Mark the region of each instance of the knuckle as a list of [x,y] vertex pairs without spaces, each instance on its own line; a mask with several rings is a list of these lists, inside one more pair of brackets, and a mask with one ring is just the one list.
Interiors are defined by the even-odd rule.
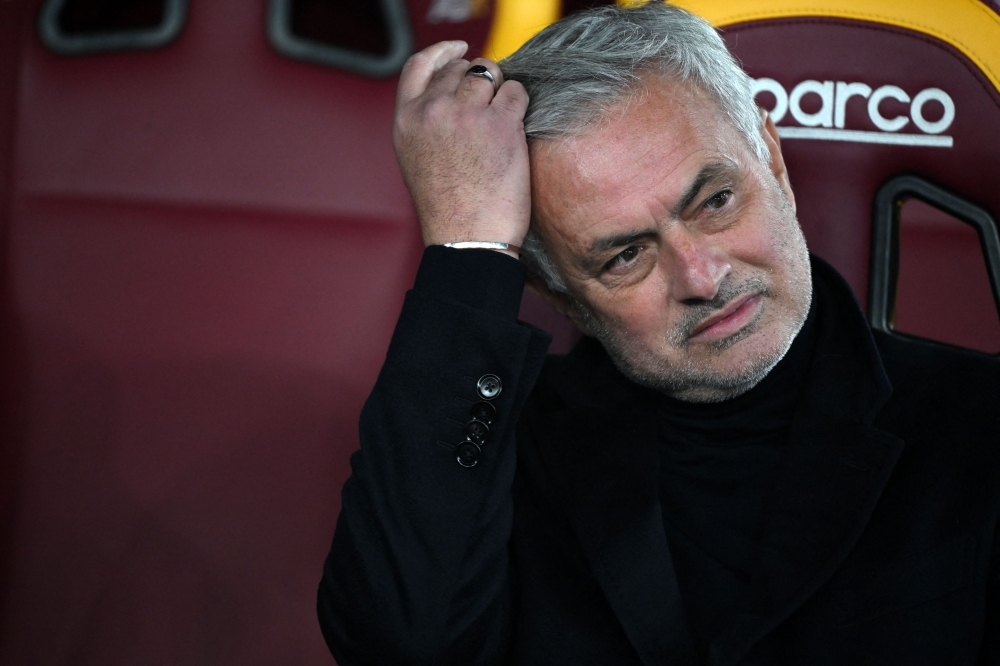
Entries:
[[468,76],[464,76],[459,86],[460,89],[466,93],[471,93],[477,89],[482,84],[490,84],[484,78],[470,75]]
[[528,98],[528,95],[526,89],[519,81],[513,80],[505,81],[505,85],[511,87],[511,95],[517,99],[525,102]]
[[517,97],[510,95],[503,95],[505,96],[495,98],[492,106],[497,106],[499,111],[504,114],[509,114],[518,111],[521,107],[521,101]]
[[433,120],[441,118],[446,115],[450,115],[453,104],[449,99],[438,96],[427,100],[424,104],[421,110],[421,115],[424,120]]
[[392,130],[394,135],[401,136],[408,132],[409,126],[408,119],[401,114],[398,114],[394,119]]
[[412,69],[423,65],[427,63],[429,57],[423,50],[410,56],[405,62],[402,69],[408,71]]

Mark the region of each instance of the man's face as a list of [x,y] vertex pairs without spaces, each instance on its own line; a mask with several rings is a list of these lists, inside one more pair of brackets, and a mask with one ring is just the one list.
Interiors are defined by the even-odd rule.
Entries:
[[622,372],[639,383],[688,401],[720,401],[750,389],[782,358],[804,321],[811,301],[811,280],[807,249],[795,213],[780,151],[771,132],[765,135],[772,153],[770,166],[762,164],[706,94],[688,86],[652,81],[646,98],[568,140],[537,142],[531,148],[532,198],[537,227],[570,293],[562,304],[577,324],[600,339]]

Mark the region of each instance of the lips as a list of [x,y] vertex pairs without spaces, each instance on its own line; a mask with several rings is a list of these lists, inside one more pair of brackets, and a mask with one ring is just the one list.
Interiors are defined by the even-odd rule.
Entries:
[[745,326],[757,309],[762,297],[761,293],[750,293],[739,297],[733,300],[723,308],[707,318],[696,327],[690,338],[705,338],[726,337],[736,332]]

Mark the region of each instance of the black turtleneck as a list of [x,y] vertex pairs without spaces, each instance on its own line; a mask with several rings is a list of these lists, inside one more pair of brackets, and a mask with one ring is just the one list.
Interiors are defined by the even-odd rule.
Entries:
[[661,498],[665,528],[682,599],[697,651],[703,658],[709,641],[721,633],[747,602],[764,501],[773,482],[774,472],[784,450],[797,403],[808,373],[816,332],[815,300],[809,317],[786,355],[756,387],[733,399],[717,403],[691,403],[665,397],[662,402],[661,437]]

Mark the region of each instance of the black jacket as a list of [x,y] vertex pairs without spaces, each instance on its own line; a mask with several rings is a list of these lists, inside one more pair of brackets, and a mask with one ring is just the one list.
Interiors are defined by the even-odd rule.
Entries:
[[[515,320],[523,274],[519,264],[497,253],[430,248],[407,298],[380,377],[361,416],[361,450],[352,457],[353,475],[344,486],[342,510],[319,592],[318,616],[330,649],[341,666],[385,664],[692,664],[690,639],[660,513],[654,396],[617,373],[598,343],[585,338],[568,356],[545,359],[548,335]],[[711,664],[1000,664],[1000,365],[984,356],[871,332],[848,286],[832,268],[814,258],[814,295],[822,325],[804,394],[765,517],[751,608],[709,645]],[[503,390],[493,401],[498,413],[476,467],[461,467],[454,452],[477,396],[477,380],[488,373],[500,377]]]

